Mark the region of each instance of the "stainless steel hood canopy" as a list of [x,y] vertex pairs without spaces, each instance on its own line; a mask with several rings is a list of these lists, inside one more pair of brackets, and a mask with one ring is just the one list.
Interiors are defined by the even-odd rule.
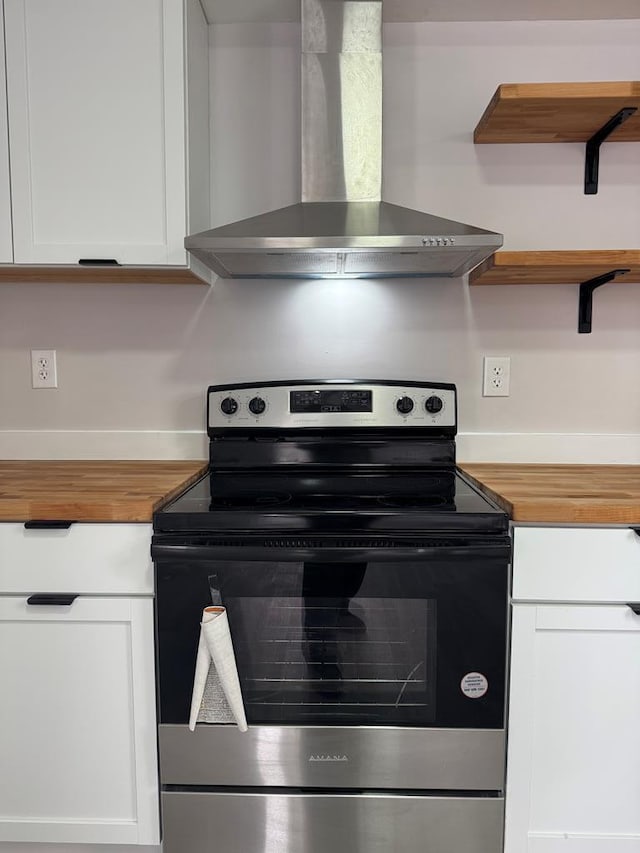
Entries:
[[221,276],[227,278],[270,277],[325,278],[420,276],[459,276],[472,269],[496,251],[503,244],[501,235],[384,202],[306,202],[247,219],[188,238],[185,244],[192,254]]
[[422,276],[461,276],[493,254],[503,244],[503,235],[381,201],[382,163],[382,0],[302,0],[302,202],[185,238],[185,247],[198,259],[224,278],[328,278]]

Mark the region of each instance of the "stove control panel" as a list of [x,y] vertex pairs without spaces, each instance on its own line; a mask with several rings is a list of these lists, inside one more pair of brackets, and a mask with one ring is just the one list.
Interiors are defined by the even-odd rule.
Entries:
[[382,428],[413,427],[456,427],[456,390],[454,385],[440,383],[394,382],[382,381],[356,382],[336,381],[251,384],[211,386],[208,391],[208,426],[213,429],[252,428],[282,429],[347,427],[356,428],[378,427]]

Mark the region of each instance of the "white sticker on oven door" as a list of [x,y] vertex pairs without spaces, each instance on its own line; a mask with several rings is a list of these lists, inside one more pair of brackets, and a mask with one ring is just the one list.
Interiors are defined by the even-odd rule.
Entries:
[[462,679],[460,685],[461,690],[464,695],[469,698],[474,699],[480,698],[486,694],[488,690],[488,680],[482,673],[476,672],[469,672]]

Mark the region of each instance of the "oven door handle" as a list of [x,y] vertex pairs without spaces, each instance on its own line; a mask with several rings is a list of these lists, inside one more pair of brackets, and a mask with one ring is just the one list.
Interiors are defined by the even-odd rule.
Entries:
[[469,560],[475,557],[508,559],[510,555],[510,543],[508,537],[503,540],[477,543],[453,543],[449,545],[436,544],[432,545],[399,547],[389,546],[351,547],[347,544],[343,547],[309,547],[290,545],[279,545],[247,544],[242,546],[217,544],[203,545],[152,544],[151,555],[154,561],[191,562],[223,561],[230,562],[265,561],[288,561],[307,562],[311,561],[334,562],[369,562],[427,561],[447,559]]

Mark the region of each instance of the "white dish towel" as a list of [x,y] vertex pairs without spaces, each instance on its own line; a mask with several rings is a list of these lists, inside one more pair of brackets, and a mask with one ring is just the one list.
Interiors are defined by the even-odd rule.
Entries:
[[[240,731],[247,732],[247,724],[231,636],[225,607],[211,606],[203,610],[195,672],[189,723],[190,730],[194,732],[197,720],[208,722],[228,722],[235,721]],[[209,673],[213,661],[215,672]]]

